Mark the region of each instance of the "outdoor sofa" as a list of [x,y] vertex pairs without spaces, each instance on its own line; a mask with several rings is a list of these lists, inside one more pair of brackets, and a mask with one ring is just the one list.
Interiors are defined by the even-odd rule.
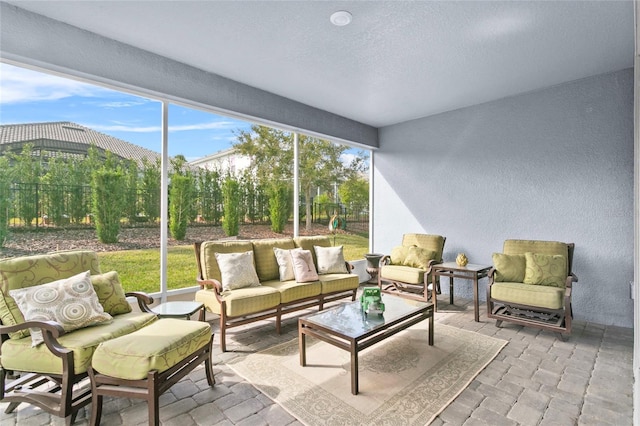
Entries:
[[[249,240],[207,241],[194,244],[198,270],[197,282],[203,288],[195,294],[195,300],[203,303],[208,311],[219,315],[221,351],[226,352],[226,329],[273,317],[276,319],[276,329],[279,334],[282,315],[292,312],[317,306],[322,310],[325,303],[349,297],[354,301],[359,283],[358,275],[351,274],[352,266],[343,260],[342,247],[332,247],[328,236],[308,236],[304,237]],[[297,257],[294,263],[300,265],[300,257],[308,256],[313,265],[308,265],[310,269],[315,269],[318,275],[300,277],[295,267],[286,263],[293,256]],[[245,264],[228,263],[237,260]],[[245,276],[232,276],[236,273]]]

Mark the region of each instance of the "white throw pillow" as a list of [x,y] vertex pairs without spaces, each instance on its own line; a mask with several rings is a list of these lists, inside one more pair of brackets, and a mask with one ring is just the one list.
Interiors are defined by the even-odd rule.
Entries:
[[274,251],[279,268],[279,277],[280,281],[289,281],[295,279],[291,258],[290,251],[293,250],[301,250],[300,248],[291,250],[274,247],[273,249]]
[[[105,312],[98,298],[90,279],[90,272],[86,271],[66,279],[59,280],[45,284],[9,291],[10,296],[15,300],[18,307],[26,321],[55,321],[61,325],[65,331],[70,331],[107,321],[112,320],[112,316]],[[41,330],[33,328],[29,330],[32,337],[32,348],[44,342]]]
[[253,251],[248,251],[243,253],[215,253],[216,260],[218,264],[221,274],[221,278],[223,290],[230,290],[248,287],[255,287],[260,285],[259,279],[256,272],[253,259]]
[[314,250],[316,254],[318,268],[318,272],[321,276],[323,274],[340,273],[348,273],[343,254],[343,246],[333,247],[328,247],[314,246]]
[[319,278],[313,261],[312,254],[309,250],[291,250],[290,253],[296,282],[301,282],[299,283],[318,281]]

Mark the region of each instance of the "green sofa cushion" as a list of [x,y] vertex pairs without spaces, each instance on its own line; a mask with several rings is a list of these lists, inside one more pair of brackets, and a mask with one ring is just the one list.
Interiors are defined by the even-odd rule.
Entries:
[[402,282],[410,284],[424,284],[424,277],[425,271],[422,269],[399,265],[385,265],[380,268],[380,277],[383,279]]
[[525,252],[526,264],[526,269],[523,283],[564,288],[567,275],[567,261],[566,256],[560,255],[553,255]]
[[396,246],[392,248],[390,255],[390,260],[392,265],[404,265],[409,252],[410,246]]
[[[503,247],[503,253],[508,254],[521,254],[523,255],[528,252],[541,254],[556,255],[561,255],[568,259],[569,252],[567,243],[552,241],[528,240],[505,240]],[[567,265],[567,270],[565,277],[569,275],[568,264]]]
[[101,343],[95,351],[92,361],[92,367],[100,373],[113,377],[129,380],[138,380],[145,379],[150,371],[155,370],[159,372],[165,371],[184,360],[187,356],[206,346],[211,341],[211,328],[208,323],[199,321],[189,321],[178,319],[160,319],[154,323],[133,333]]
[[359,285],[359,280],[357,275],[353,274],[326,274],[320,276],[321,290],[321,294],[326,294],[357,289]]
[[420,247],[414,246],[409,248],[408,253],[404,261],[404,265],[410,267],[419,268],[425,270],[428,268],[429,261],[434,260],[437,254],[435,251],[427,249]]
[[[73,350],[74,366],[74,372],[78,374],[86,372],[95,350],[100,343],[135,331],[156,321],[156,315],[149,313],[133,312],[115,316],[111,322],[77,330],[68,333],[58,338],[59,343],[69,349]],[[26,337],[21,339],[10,339],[4,342],[1,347],[2,359],[2,367],[7,370],[34,372],[46,374],[62,374],[62,360],[53,355],[44,344],[36,347],[31,347],[31,337]]]
[[263,286],[267,286],[277,290],[280,292],[280,303],[287,303],[305,298],[318,296],[321,292],[322,287],[320,281],[302,283],[298,283],[294,280],[285,281],[281,281],[277,280],[266,281],[261,283]]
[[[222,293],[227,307],[227,315],[231,317],[243,316],[269,309],[277,307],[280,302],[280,292],[272,287],[262,286],[256,287],[245,288],[228,291]],[[210,312],[220,314],[221,310],[213,289],[206,289],[196,292],[195,300],[203,303]]]
[[[0,320],[5,325],[14,325],[24,323],[24,318],[13,298],[9,295],[9,291],[47,283],[70,277],[89,270],[91,275],[100,274],[99,261],[96,253],[92,251],[82,251],[64,251],[51,254],[19,257],[0,260]],[[17,333],[11,333],[9,337],[20,339],[30,335],[28,330],[24,330]]]
[[295,247],[300,248],[311,251],[314,263],[317,267],[317,261],[314,246],[326,247],[330,247],[332,246],[330,238],[327,236],[303,236],[294,238]]
[[495,282],[524,282],[526,262],[525,256],[522,254],[517,254],[511,255],[500,253],[493,253],[492,257],[493,259],[493,264],[496,269]]
[[241,253],[254,250],[251,241],[226,241],[222,242],[218,241],[207,241],[202,243],[200,250],[200,255],[203,277],[205,279],[214,279],[221,282],[221,273],[215,257],[215,253]]
[[564,289],[556,287],[540,286],[521,283],[503,282],[496,282],[491,287],[491,295],[492,299],[503,302],[550,309],[563,309]]
[[132,310],[131,306],[126,299],[125,294],[118,275],[116,271],[111,271],[106,273],[98,275],[94,275],[90,277],[91,281],[100,303],[108,314],[113,316],[131,312]]
[[296,248],[291,238],[281,238],[279,239],[270,239],[256,240],[252,241],[256,271],[261,282],[270,280],[279,279],[279,266],[273,249],[278,248],[288,250]]
[[425,234],[410,233],[403,235],[402,245],[408,247],[415,246],[435,251],[437,255],[433,258],[437,261],[441,263],[445,241],[444,237],[439,235]]

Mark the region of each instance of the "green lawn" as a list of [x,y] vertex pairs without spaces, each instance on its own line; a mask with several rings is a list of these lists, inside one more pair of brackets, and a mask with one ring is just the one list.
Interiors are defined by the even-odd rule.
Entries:
[[[160,253],[158,249],[148,249],[144,250],[133,250],[99,253],[101,270],[105,272],[113,270],[117,271],[125,291],[143,291],[149,293],[154,293],[160,291]],[[168,249],[168,273],[167,280],[169,289],[178,289],[196,285],[196,263],[193,246],[174,246]],[[330,236],[333,245],[344,245],[344,255],[346,260],[364,259],[364,254],[368,252],[368,237],[350,234],[340,234],[335,236]]]

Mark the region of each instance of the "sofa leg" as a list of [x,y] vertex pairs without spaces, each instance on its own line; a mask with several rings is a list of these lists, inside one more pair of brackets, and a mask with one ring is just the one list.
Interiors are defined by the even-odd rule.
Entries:
[[281,314],[279,311],[276,316],[276,330],[278,335],[282,334],[281,333]]
[[502,320],[496,320],[495,326],[498,328],[501,328],[502,322]]

